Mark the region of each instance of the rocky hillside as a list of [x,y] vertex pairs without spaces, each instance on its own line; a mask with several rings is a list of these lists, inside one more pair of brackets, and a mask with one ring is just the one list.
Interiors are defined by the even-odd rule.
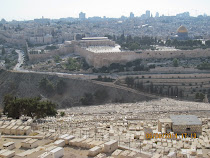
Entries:
[[[0,70],[0,107],[3,107],[3,103],[2,103],[4,95],[8,94],[12,94],[18,97],[31,97],[40,96],[44,98],[52,100],[54,102],[58,103],[59,107],[67,107],[81,105],[80,99],[83,97],[85,93],[94,94],[99,91],[104,92],[105,90],[108,95],[105,100],[96,102],[94,104],[110,103],[117,102],[133,102],[149,100],[154,99],[153,97],[131,91],[127,89],[121,89],[118,87],[111,86],[98,83],[92,81],[75,79],[67,78],[61,78],[55,75],[49,75],[33,73],[22,73],[12,72]],[[44,78],[46,78],[54,85],[60,81],[58,80],[63,80],[65,83],[65,90],[63,94],[53,93],[49,93],[44,90],[40,88],[40,81]]]

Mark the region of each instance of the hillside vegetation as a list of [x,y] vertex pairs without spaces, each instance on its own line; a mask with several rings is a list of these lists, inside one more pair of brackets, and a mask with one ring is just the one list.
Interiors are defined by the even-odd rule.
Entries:
[[[119,102],[132,102],[148,100],[154,99],[151,97],[146,97],[142,95],[131,92],[125,89],[125,90],[114,87],[109,86],[100,84],[93,81],[83,80],[68,78],[62,78],[55,75],[48,75],[32,73],[22,73],[12,72],[1,70],[0,71],[0,107],[4,107],[2,105],[3,98],[6,94],[10,94],[16,97],[22,98],[29,97],[40,97],[43,99],[48,99],[59,105],[57,107],[67,107],[83,105],[89,105],[89,103],[85,103],[84,100],[87,93],[93,97],[93,102],[90,104],[98,104]],[[100,94],[102,91],[109,95],[102,95]],[[103,97],[107,97],[104,99]]]

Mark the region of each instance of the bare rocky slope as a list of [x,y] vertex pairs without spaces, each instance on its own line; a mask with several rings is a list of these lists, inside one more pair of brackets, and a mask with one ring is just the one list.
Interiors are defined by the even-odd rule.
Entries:
[[[84,96],[85,93],[90,93],[94,94],[98,90],[104,90],[108,93],[108,97],[106,99],[104,103],[112,103],[117,101],[124,102],[129,102],[146,101],[156,99],[156,97],[144,94],[138,93],[128,89],[123,89],[119,87],[111,86],[104,84],[97,83],[92,81],[75,79],[67,78],[61,78],[55,75],[49,75],[33,73],[25,73],[11,72],[3,70],[0,70],[0,107],[3,107],[3,99],[4,95],[8,94],[12,94],[18,97],[32,97],[41,96],[50,100],[57,103],[61,107],[65,107],[76,106],[81,105],[80,99]],[[62,96],[56,93],[50,95],[46,93],[46,92],[39,88],[39,83],[43,77],[50,79],[49,80],[55,84],[61,79],[66,83],[66,89]]]

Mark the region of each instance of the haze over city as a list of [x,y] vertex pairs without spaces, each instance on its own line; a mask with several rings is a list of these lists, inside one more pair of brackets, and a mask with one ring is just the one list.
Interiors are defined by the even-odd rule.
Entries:
[[9,21],[14,20],[31,20],[36,18],[40,18],[43,16],[47,18],[55,19],[68,17],[72,17],[77,18],[79,13],[81,11],[86,13],[87,17],[99,16],[113,17],[129,16],[129,13],[132,12],[137,16],[141,16],[146,10],[150,10],[154,16],[157,11],[161,15],[163,14],[167,16],[170,15],[175,15],[182,12],[189,11],[192,16],[203,15],[205,12],[208,16],[210,13],[210,1],[206,0],[199,0],[201,1],[193,0],[175,0],[177,1],[169,0],[162,0],[158,1],[154,0],[147,0],[140,1],[136,0],[124,1],[117,0],[113,1],[109,0],[88,0],[90,1],[84,0],[59,0],[61,1],[53,0],[43,0],[45,1],[39,0],[34,1],[32,0],[20,0],[16,1],[12,0],[0,0],[1,5],[0,8],[0,19],[4,18]]

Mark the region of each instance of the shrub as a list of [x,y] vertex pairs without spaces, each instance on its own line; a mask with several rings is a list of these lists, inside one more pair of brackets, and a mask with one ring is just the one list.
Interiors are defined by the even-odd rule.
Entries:
[[65,112],[60,112],[60,116],[63,117],[65,116]]
[[94,99],[92,94],[90,93],[85,93],[84,95],[80,100],[83,105],[89,105],[93,104]]

